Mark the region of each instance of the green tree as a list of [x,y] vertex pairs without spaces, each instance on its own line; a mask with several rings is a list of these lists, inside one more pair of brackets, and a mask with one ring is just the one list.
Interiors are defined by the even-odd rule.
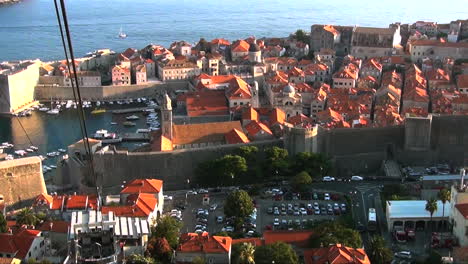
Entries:
[[33,211],[29,208],[24,208],[18,213],[16,221],[18,225],[26,225],[33,226],[37,224],[38,220],[36,216]]
[[293,38],[294,36],[294,40],[295,39],[302,42],[307,44],[308,42],[309,44],[309,38],[305,32],[303,30],[299,29],[294,33]]
[[435,211],[437,211],[438,208],[437,204],[437,200],[433,198],[432,198],[426,201],[426,203],[425,210],[429,212],[430,214],[430,222],[431,230],[433,225],[432,221],[432,218]]
[[195,257],[192,261],[193,264],[206,264],[206,262],[204,258],[200,257],[196,256],[198,257]]
[[300,173],[293,177],[291,183],[294,189],[299,191],[303,189],[312,183],[312,177],[305,171],[300,172]]
[[172,256],[172,249],[168,242],[166,238],[154,237],[152,237],[148,242],[147,248],[147,252],[152,258],[160,260],[166,262],[170,261],[170,260]]
[[163,216],[157,220],[157,224],[156,227],[153,227],[152,237],[159,238],[165,238],[171,247],[171,248],[175,248],[177,247],[180,235],[180,230],[182,226],[181,222],[169,216]]
[[254,209],[253,203],[251,198],[248,193],[242,190],[237,190],[230,193],[226,199],[224,208],[224,212],[227,217],[239,217],[244,218],[252,214]]
[[0,212],[0,233],[6,233],[8,232],[8,228],[6,219],[3,214],[3,213]]
[[441,255],[437,252],[433,250],[432,249],[429,255],[425,261],[426,264],[443,264]]
[[358,248],[362,247],[362,240],[359,232],[353,229],[344,226],[338,223],[334,222],[325,222],[318,225],[312,229],[314,231],[309,239],[309,243],[310,247],[315,248],[326,246],[339,243],[349,247]]
[[242,157],[237,155],[226,155],[218,159],[204,162],[200,163],[195,172],[197,181],[200,184],[204,186],[213,186],[211,187],[231,185],[241,181],[243,175],[247,170],[247,164],[246,160]]
[[386,245],[384,238],[380,236],[374,236],[370,239],[368,248],[366,248],[366,252],[372,264],[387,264],[392,262],[393,256],[392,252]]
[[281,174],[288,174],[289,165],[288,155],[288,151],[285,149],[280,148],[275,146],[276,147],[267,148],[265,151],[266,160],[265,161],[265,167],[269,175],[276,175],[276,173]]
[[321,177],[325,176],[332,172],[332,164],[330,159],[325,156],[321,154],[306,152],[298,152],[293,158],[291,164],[291,169],[293,173],[298,173],[302,171],[307,171],[311,176],[317,175]]
[[254,259],[256,264],[269,264],[273,263],[278,264],[298,264],[298,258],[295,252],[290,245],[283,242],[277,242],[272,244],[263,246],[257,247],[254,254]]
[[239,177],[243,173],[247,171],[247,164],[246,159],[242,157],[237,155],[226,155],[219,160],[219,161],[221,165],[220,165],[222,169],[225,181],[228,182],[232,182],[233,185],[237,179],[237,182]]
[[451,198],[451,191],[445,188],[443,189],[441,189],[438,193],[438,198],[442,201],[443,205],[442,219],[444,216],[445,210],[445,206],[446,202],[450,202]]
[[149,257],[145,257],[141,255],[137,254],[132,254],[126,258],[126,263],[133,264],[155,264],[155,260]]
[[401,197],[399,195],[395,194],[394,194],[390,196],[390,200],[395,200],[393,201],[397,200],[401,200]]
[[251,243],[243,242],[245,243],[239,243],[232,246],[231,262],[234,264],[253,264],[255,263],[254,258],[255,246]]
[[256,146],[240,146],[235,152],[235,154],[242,157],[246,160],[249,165],[255,164],[257,159],[258,149]]

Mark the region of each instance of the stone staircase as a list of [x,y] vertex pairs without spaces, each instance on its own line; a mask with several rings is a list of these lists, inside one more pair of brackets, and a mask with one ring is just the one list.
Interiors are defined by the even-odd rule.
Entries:
[[392,160],[384,160],[383,163],[383,171],[384,169],[385,176],[395,178],[400,178],[402,177],[402,173],[400,167],[396,161]]

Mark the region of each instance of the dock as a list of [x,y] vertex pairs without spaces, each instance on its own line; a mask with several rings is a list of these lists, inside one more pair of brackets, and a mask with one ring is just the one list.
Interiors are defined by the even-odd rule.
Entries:
[[149,142],[150,140],[150,134],[148,133],[123,133],[123,134],[119,136],[122,138],[122,141],[140,141]]
[[159,109],[159,106],[155,107],[147,107],[131,108],[121,109],[111,110],[110,112],[113,114],[122,114],[138,112],[142,112],[146,110],[153,109]]

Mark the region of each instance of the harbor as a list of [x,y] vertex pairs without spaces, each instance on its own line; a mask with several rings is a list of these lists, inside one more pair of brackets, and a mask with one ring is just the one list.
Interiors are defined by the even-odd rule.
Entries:
[[[73,103],[67,108],[67,102],[59,102],[52,100],[48,102],[42,102],[37,107],[27,110],[23,115],[13,116],[0,116],[0,159],[13,159],[30,156],[39,156],[43,161],[43,172],[47,182],[55,173],[56,164],[61,160],[67,158],[67,147],[82,138],[78,116],[78,112]],[[135,150],[150,141],[150,132],[159,129],[159,120],[156,102],[148,99],[146,102],[134,100],[128,103],[106,102],[83,102],[87,131],[89,137],[102,140],[104,144],[114,144],[118,149]],[[102,138],[95,137],[99,132],[103,132]],[[124,126],[125,122],[131,122],[133,126]],[[97,108],[105,111],[96,113]],[[116,110],[121,114],[112,114]],[[53,109],[59,109],[52,113]]]

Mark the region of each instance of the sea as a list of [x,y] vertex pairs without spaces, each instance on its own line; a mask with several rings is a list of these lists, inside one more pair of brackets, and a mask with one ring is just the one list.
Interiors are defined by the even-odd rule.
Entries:
[[[183,40],[194,43],[201,39],[225,38],[231,40],[253,36],[258,37],[285,37],[299,29],[310,31],[311,24],[331,24],[385,27],[394,22],[412,23],[418,20],[433,21],[445,23],[458,19],[468,19],[468,0],[451,0],[443,3],[437,0],[330,0],[326,1],[312,0],[290,0],[286,1],[272,0],[226,0],[222,1],[216,0],[67,0],[66,5],[75,56],[80,57],[93,50],[109,48],[119,53],[129,47],[142,48],[151,43],[167,46],[174,41]],[[0,7],[0,61],[10,60],[39,59],[46,61],[63,59],[64,57],[53,0],[24,0],[17,4]],[[59,115],[53,116],[40,112],[33,112],[32,116],[23,118],[7,117],[0,117],[0,142],[12,142],[16,149],[24,149],[32,143],[40,148],[41,155],[68,146],[81,138],[76,110],[66,110]],[[89,134],[99,129],[107,129],[114,132],[125,131],[134,132],[135,128],[125,128],[121,126],[122,118],[108,113],[93,116],[88,109],[86,115]],[[121,28],[129,36],[125,39],[117,38]],[[137,126],[141,128],[145,127],[144,121],[139,120]],[[114,121],[121,122],[115,127],[109,124]],[[46,160],[45,164],[54,163],[54,160]]]

